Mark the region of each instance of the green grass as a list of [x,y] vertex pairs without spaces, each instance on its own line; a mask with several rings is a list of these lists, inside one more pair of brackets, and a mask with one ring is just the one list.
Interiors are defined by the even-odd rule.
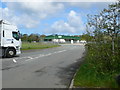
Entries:
[[[87,49],[87,53],[84,59],[84,62],[83,63],[78,70],[75,77],[74,78],[74,86],[77,87],[89,87],[90,89],[90,87],[94,88],[92,87],[108,88],[118,88],[118,86],[115,80],[115,78],[120,72],[120,67],[119,69],[120,65],[120,57],[119,53],[113,56],[112,55],[110,51],[109,50],[111,49],[108,49],[109,45],[99,45],[101,46],[97,45],[97,46],[92,45]],[[106,56],[106,51],[107,53],[108,56]]]
[[22,42],[22,50],[26,50],[37,49],[44,49],[48,48],[59,47],[59,45],[52,44],[48,43],[50,44],[45,43],[47,44],[43,43],[32,43],[34,42],[30,43],[26,42]]
[[75,77],[74,84],[74,86],[79,87],[87,87],[91,88],[95,87],[108,88],[118,88],[118,86],[115,81],[114,76],[116,75],[112,75],[112,76],[108,74],[101,75],[97,75],[100,73],[97,73],[95,68],[91,65],[87,63],[85,64],[83,64],[78,71]]

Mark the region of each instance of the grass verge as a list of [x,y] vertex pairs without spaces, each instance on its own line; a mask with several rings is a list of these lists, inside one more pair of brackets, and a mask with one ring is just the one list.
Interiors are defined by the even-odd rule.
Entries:
[[[81,87],[92,88],[96,87],[103,88],[118,88],[118,86],[115,80],[115,78],[120,72],[120,67],[119,69],[120,65],[120,57],[119,53],[117,53],[113,56],[109,50],[111,49],[106,49],[110,46],[108,45],[96,45],[92,44],[92,45],[89,46],[88,44],[87,49],[87,53],[85,58],[84,59],[84,63],[82,64],[77,72],[75,77],[74,78],[74,86],[77,87]],[[119,52],[118,50],[117,52]]]
[[48,43],[44,44],[46,43],[35,43],[31,42],[33,43],[23,42],[22,45],[22,49],[20,50],[25,50],[38,49],[44,49],[48,48],[59,47],[61,45],[57,45]]

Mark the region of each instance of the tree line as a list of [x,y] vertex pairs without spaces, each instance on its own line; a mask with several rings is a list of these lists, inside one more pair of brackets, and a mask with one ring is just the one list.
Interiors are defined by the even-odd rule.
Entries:
[[[88,43],[86,44],[86,48],[87,50],[84,62],[81,66],[81,67],[78,74],[79,76],[79,82],[80,86],[87,87],[85,86],[96,87],[118,88],[120,85],[120,0],[109,5],[108,4],[108,8],[103,9],[100,13],[96,15],[92,15],[88,14],[87,17],[86,31],[88,32],[81,37],[86,40]],[[75,80],[78,81],[78,79]],[[116,82],[117,80],[117,84]],[[92,43],[89,43],[90,42]]]
[[[111,83],[114,83],[115,86],[113,87],[117,87],[115,81],[115,77],[120,77],[120,1],[118,1],[116,2],[109,5],[108,4],[108,8],[103,9],[100,13],[96,15],[92,15],[88,14],[87,17],[87,21],[86,28],[87,34],[83,35],[87,37],[84,38],[89,40],[87,41],[92,41],[92,43],[89,43],[85,46],[87,46],[87,54],[86,59],[88,63],[87,64],[88,66],[92,66],[92,67],[88,69],[93,70],[94,70],[93,75],[97,77],[93,78],[97,81],[95,78],[98,78],[100,82],[105,84],[104,78],[109,83],[107,84],[105,85],[107,86],[113,86],[108,84]],[[119,84],[120,86],[120,78],[116,80]],[[93,83],[95,83],[94,81]],[[109,79],[106,79],[107,78]]]
[[22,35],[21,36],[21,40],[25,42],[30,42],[34,41],[38,42],[43,41],[46,36],[46,35],[33,34],[27,35],[29,34],[24,34]]
[[[26,34],[22,34],[21,36],[21,40],[25,42],[33,42],[33,41],[37,42],[44,41],[44,38],[47,36],[43,34],[44,35],[36,34],[29,34],[31,35]],[[84,35],[73,35],[76,37],[81,37],[81,39],[84,39]],[[51,34],[54,36],[58,36],[58,34]]]

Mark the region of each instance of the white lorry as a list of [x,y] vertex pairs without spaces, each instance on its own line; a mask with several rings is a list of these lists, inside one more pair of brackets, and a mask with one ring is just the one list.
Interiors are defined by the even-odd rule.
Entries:
[[0,53],[2,57],[12,57],[16,55],[18,55],[22,52],[20,51],[21,45],[21,39],[20,38],[21,36],[19,31],[15,25],[13,25],[6,21],[0,20]]

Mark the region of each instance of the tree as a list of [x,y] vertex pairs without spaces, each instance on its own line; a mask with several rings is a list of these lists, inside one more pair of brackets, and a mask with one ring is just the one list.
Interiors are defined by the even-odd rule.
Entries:
[[40,35],[40,41],[43,41],[46,36],[47,35]]
[[112,41],[111,46],[112,44],[112,51],[114,55],[115,49],[115,43],[116,43],[115,41],[119,42],[118,41],[118,36],[120,33],[120,20],[119,22],[120,18],[120,1],[119,1],[114,4],[109,5],[108,8],[109,9],[104,9],[100,14],[96,15],[88,15],[88,21],[87,25],[88,25],[93,28],[94,35],[95,39],[96,42],[100,42],[104,40],[105,39],[101,37],[108,36],[106,37],[111,37]]
[[27,34],[23,34],[21,38],[22,41],[28,41],[28,35]]
[[87,34],[83,34],[82,36],[81,34],[81,40],[87,40],[85,41],[89,42],[93,40],[93,36],[91,36]]
[[106,30],[108,34],[112,39],[112,50],[114,54],[115,48],[115,39],[119,38],[118,37],[119,32],[120,34],[120,25],[119,21],[120,15],[120,1],[114,4],[109,5],[109,8],[108,9],[104,9],[101,13],[101,14],[103,18],[103,22],[104,20],[102,28],[105,29],[106,29]]
[[40,40],[40,36],[37,34],[30,34],[28,38],[29,43],[30,42],[34,41],[39,42]]

